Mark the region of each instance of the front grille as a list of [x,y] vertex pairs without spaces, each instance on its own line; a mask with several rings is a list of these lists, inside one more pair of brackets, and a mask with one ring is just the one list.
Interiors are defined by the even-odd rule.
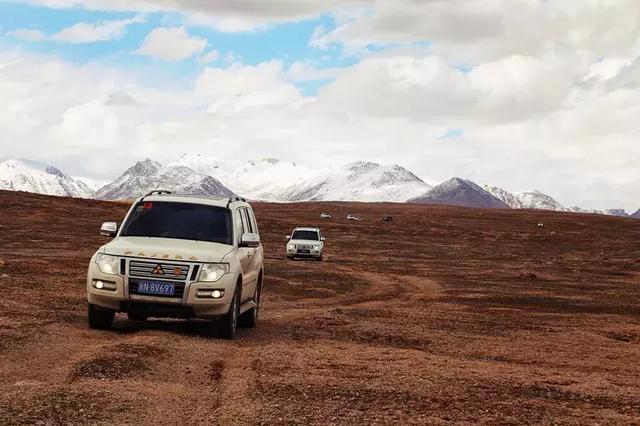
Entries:
[[185,283],[175,282],[175,291],[174,295],[161,295],[142,293],[138,292],[138,281],[134,279],[129,279],[129,293],[137,295],[154,297],[173,298],[177,298],[182,299],[184,293],[185,287]]
[[297,245],[297,252],[300,253],[306,253],[306,254],[310,253],[311,247],[310,245]]
[[190,265],[172,263],[156,262],[151,262],[129,261],[129,277],[146,278],[157,280],[186,281],[190,270]]

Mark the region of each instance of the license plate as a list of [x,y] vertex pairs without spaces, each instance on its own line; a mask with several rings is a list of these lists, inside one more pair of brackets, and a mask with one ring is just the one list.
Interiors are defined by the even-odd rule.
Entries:
[[146,294],[155,295],[171,296],[175,294],[175,284],[171,283],[162,282],[156,281],[138,281],[138,293],[142,293]]

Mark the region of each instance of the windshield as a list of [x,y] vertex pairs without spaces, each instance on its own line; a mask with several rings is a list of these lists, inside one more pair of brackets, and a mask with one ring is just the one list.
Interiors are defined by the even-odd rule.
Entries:
[[313,240],[318,241],[319,239],[319,235],[317,231],[299,230],[295,230],[292,235],[291,239],[296,240]]
[[123,227],[120,236],[127,237],[156,237],[214,242],[228,245],[232,245],[233,241],[230,211],[226,208],[196,204],[167,202],[140,202],[134,207],[133,211]]

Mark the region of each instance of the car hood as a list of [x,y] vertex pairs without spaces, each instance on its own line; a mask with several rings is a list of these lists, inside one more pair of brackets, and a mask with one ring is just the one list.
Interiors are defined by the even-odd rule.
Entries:
[[223,260],[225,256],[233,250],[232,246],[218,243],[164,238],[134,237],[119,237],[102,247],[101,253],[118,256],[148,258],[163,260],[172,260],[198,262],[219,262]]
[[321,241],[315,240],[290,240],[291,243],[298,244],[306,244],[308,245],[321,244]]

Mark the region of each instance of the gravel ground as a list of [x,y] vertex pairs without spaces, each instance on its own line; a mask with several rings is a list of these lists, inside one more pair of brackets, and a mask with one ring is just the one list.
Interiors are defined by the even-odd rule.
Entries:
[[[128,205],[0,191],[0,424],[114,424],[293,424],[556,423],[561,424],[640,423],[640,220],[536,211],[495,211],[396,204],[254,204],[266,252],[266,272],[261,319],[257,329],[242,329],[235,341],[217,340],[208,322],[168,320],[132,322],[119,315],[112,331],[91,331],[86,326],[84,281],[89,257],[106,240],[98,235],[100,222],[122,219]],[[321,225],[328,242],[325,262],[286,261],[283,238],[297,225]],[[355,224],[344,219],[347,213],[361,214],[366,220]],[[320,222],[320,212],[332,213],[335,219]],[[382,224],[382,215],[394,215],[395,222]]]

